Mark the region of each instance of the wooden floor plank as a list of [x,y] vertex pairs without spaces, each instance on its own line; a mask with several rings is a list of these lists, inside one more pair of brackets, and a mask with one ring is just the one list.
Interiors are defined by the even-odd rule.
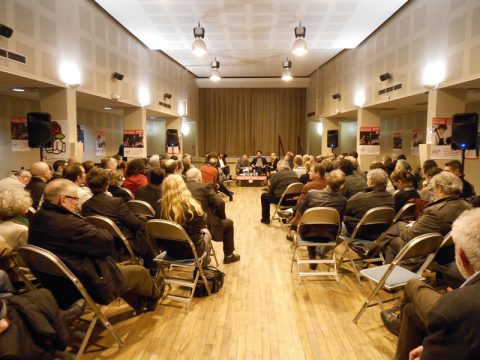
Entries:
[[242,257],[240,262],[223,266],[223,256],[221,243],[214,243],[221,269],[226,273],[224,287],[216,294],[208,298],[195,299],[188,314],[184,304],[169,301],[161,304],[155,312],[129,317],[130,309],[123,303],[116,302],[104,308],[108,316],[114,316],[113,326],[125,343],[119,350],[105,331],[97,331],[96,338],[103,349],[93,344],[88,347],[85,359],[214,359],[393,359],[397,339],[382,327],[378,308],[367,309],[357,326],[351,321],[371,289],[364,283],[360,285],[347,264],[340,271],[340,285],[330,279],[305,279],[298,283],[295,267],[290,273],[291,245],[285,238],[286,233],[276,222],[268,226],[260,223],[260,188],[235,188],[235,201],[226,203],[226,214],[235,221],[235,239],[237,251]]

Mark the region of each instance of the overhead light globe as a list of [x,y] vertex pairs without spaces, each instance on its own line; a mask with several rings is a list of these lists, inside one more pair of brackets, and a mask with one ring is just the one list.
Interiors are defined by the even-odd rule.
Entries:
[[207,48],[205,43],[203,39],[201,38],[197,38],[193,41],[192,48],[192,52],[195,56],[199,57],[204,56],[207,52]]
[[293,42],[292,49],[292,53],[297,56],[301,56],[306,54],[308,52],[307,43],[304,38],[298,38]]
[[292,72],[291,73],[292,62],[287,59],[289,58],[286,58],[282,63],[283,70],[282,71],[282,80],[287,81],[289,81],[293,79]]
[[222,78],[221,77],[219,70],[215,69],[214,69],[211,74],[210,79],[210,80],[214,81],[218,81]]

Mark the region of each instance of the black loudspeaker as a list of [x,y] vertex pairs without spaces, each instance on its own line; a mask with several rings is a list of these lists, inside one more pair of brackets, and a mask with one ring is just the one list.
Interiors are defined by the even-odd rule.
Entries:
[[461,114],[456,114],[453,116],[452,127],[452,141],[451,145],[452,149],[472,150],[477,148],[478,118],[478,113],[463,113]]
[[13,29],[3,24],[0,24],[0,35],[6,37],[6,38],[10,38],[11,37],[13,33]]
[[27,114],[28,143],[28,146],[32,148],[50,147],[52,143],[51,126],[51,115],[48,113],[44,113],[32,112]]
[[327,143],[329,148],[337,148],[338,146],[338,130],[328,130],[327,133]]
[[176,129],[167,129],[167,137],[166,142],[167,140],[167,146],[179,146],[178,130]]

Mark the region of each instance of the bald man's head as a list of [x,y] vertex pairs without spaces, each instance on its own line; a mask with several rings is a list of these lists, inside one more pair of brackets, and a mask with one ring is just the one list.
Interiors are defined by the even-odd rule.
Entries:
[[30,170],[32,177],[36,177],[41,179],[42,181],[47,182],[51,179],[52,175],[52,174],[49,167],[47,163],[43,162],[36,162],[31,165]]

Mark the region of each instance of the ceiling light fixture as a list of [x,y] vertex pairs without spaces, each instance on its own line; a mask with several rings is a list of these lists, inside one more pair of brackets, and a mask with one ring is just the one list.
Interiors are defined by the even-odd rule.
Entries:
[[205,30],[204,28],[200,26],[200,22],[198,22],[198,26],[193,29],[193,33],[195,38],[192,45],[192,51],[194,55],[200,57],[206,54],[207,52],[207,48],[205,43],[203,39],[205,35]]
[[287,81],[289,81],[293,79],[292,73],[291,70],[292,65],[291,61],[287,60],[289,59],[287,57],[284,62],[283,60],[282,67],[283,67],[282,76],[282,80]]
[[12,91],[17,92],[25,92],[25,89],[21,88],[13,88]]
[[210,80],[215,81],[219,81],[221,78],[220,71],[219,73],[220,62],[218,61],[217,60],[215,56],[214,61],[211,62],[212,74],[211,72]]
[[295,38],[296,38],[293,43],[292,46],[292,53],[297,56],[301,56],[307,53],[308,51],[307,44],[304,38],[305,38],[306,32],[306,28],[302,26],[301,22],[300,20],[299,26],[294,28]]

